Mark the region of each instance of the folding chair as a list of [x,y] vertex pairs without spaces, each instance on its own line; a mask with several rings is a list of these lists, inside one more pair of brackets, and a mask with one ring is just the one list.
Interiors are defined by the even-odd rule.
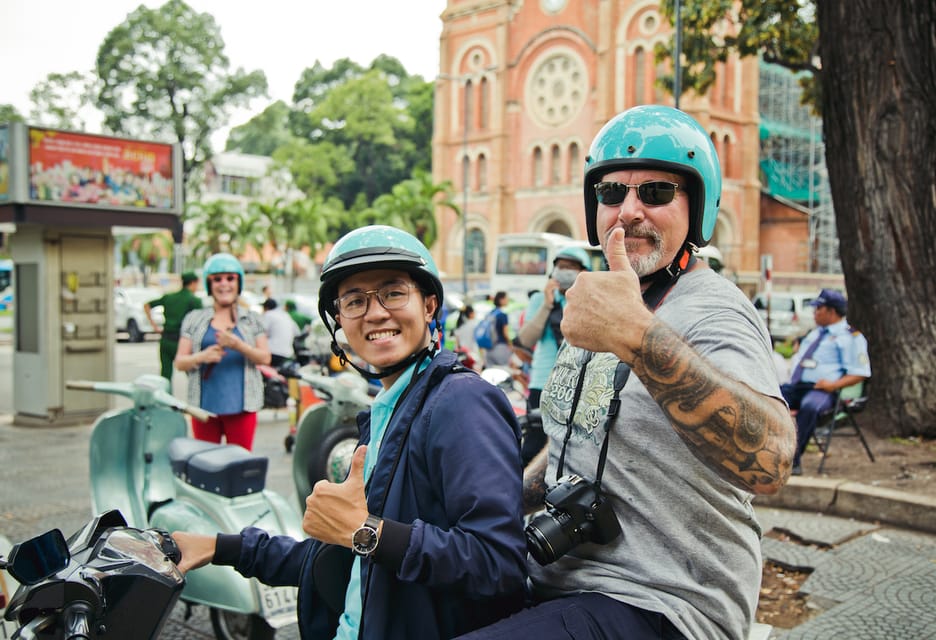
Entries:
[[[854,416],[863,411],[867,405],[869,380],[865,380],[859,383],[841,389],[838,394],[833,408],[820,414],[814,436],[814,440],[822,452],[822,457],[818,470],[818,474],[822,472],[833,436],[858,436],[872,463],[876,460]],[[842,432],[843,429],[850,429],[850,432]]]

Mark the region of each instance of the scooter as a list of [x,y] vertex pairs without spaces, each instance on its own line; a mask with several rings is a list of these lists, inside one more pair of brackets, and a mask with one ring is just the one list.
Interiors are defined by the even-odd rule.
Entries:
[[358,413],[368,408],[372,402],[367,381],[357,373],[345,372],[330,376],[314,373],[315,369],[303,367],[296,373],[301,382],[311,388],[322,401],[312,405],[302,413],[299,419],[293,455],[292,472],[300,509],[304,511],[306,498],[318,480],[324,479],[334,482],[343,482],[350,467],[351,457],[360,437],[356,419]]
[[[90,444],[90,462],[93,512],[118,508],[133,528],[157,527],[171,532],[181,530],[212,535],[219,532],[235,533],[248,526],[257,526],[273,533],[303,538],[300,513],[286,499],[264,488],[268,461],[236,445],[221,445],[187,438],[188,428],[182,411],[206,420],[211,415],[170,395],[168,381],[159,376],[147,374],[130,383],[69,381],[67,388],[117,394],[133,400],[133,407],[105,412],[94,424]],[[296,587],[269,587],[256,580],[244,578],[230,567],[210,565],[188,573],[182,601],[209,607],[212,625],[219,640],[239,638],[254,640],[273,638],[276,629],[296,621]]]
[[141,530],[129,527],[119,511],[111,511],[94,518],[66,541],[60,530],[54,529],[12,547],[6,559],[0,558],[0,568],[20,583],[5,612],[4,618],[13,631],[0,637],[24,639],[87,640],[91,638],[137,638],[142,640],[157,638],[182,590],[185,580],[176,565],[182,555],[167,532],[153,529]]

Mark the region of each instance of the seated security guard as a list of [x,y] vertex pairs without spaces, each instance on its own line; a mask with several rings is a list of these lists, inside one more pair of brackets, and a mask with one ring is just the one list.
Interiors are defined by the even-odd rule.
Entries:
[[781,392],[791,408],[796,410],[797,436],[797,448],[793,464],[792,475],[801,475],[801,457],[815,429],[820,413],[833,408],[837,391],[870,378],[871,372],[867,348],[867,341],[863,334],[849,326],[846,320],[847,302],[842,293],[824,288],[812,302],[816,326],[803,340],[791,363],[793,372],[788,383],[781,385]]

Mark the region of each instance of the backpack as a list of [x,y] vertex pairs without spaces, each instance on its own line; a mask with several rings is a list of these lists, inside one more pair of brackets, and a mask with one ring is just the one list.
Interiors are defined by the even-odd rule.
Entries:
[[477,324],[474,330],[474,338],[476,343],[479,348],[487,350],[492,349],[496,341],[496,315],[497,309],[495,309]]

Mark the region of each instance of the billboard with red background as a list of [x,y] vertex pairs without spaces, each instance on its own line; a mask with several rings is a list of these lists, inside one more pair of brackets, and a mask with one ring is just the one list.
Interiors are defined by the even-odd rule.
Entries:
[[171,144],[138,141],[31,127],[29,131],[29,200],[44,203],[67,203],[82,206],[98,206],[110,208],[141,208],[152,211],[174,211],[177,197],[173,172],[173,148]]

